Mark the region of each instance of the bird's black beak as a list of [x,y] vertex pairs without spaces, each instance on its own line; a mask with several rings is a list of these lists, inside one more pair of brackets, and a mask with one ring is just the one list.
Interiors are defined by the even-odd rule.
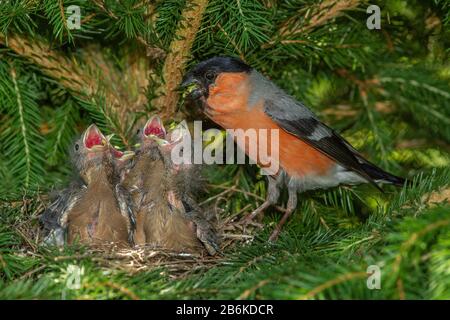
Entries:
[[184,91],[184,95],[186,95],[191,99],[196,100],[203,96],[205,94],[202,83],[192,75],[188,74],[187,74],[183,80],[180,86]]
[[181,84],[180,85],[181,88],[185,88],[195,83],[198,83],[198,80],[191,74],[189,73],[184,76]]

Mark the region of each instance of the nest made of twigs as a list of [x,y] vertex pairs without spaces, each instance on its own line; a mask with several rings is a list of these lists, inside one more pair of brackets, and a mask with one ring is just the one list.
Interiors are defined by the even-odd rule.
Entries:
[[[212,257],[205,253],[201,254],[184,252],[175,252],[159,247],[149,245],[126,248],[120,247],[112,243],[80,248],[80,254],[74,245],[76,254],[56,256],[52,257],[55,262],[88,258],[102,267],[117,269],[132,273],[150,270],[163,267],[170,277],[178,278],[199,270],[208,269],[224,261],[224,253],[231,251],[238,245],[244,245],[253,241],[255,232],[261,226],[256,223],[246,225],[242,224],[242,217],[248,213],[249,206],[244,207],[241,211],[231,215],[227,214],[224,210],[219,208],[218,204],[224,198],[216,197],[212,199],[215,203],[214,208],[218,218],[217,229],[221,239],[220,248],[220,253]],[[48,196],[41,195],[36,197],[9,202],[4,202],[3,205],[16,210],[20,207],[21,215],[7,222],[22,238],[21,246],[15,248],[17,254],[29,256],[43,257],[42,250],[52,250],[42,246],[44,234],[39,222],[39,217],[48,205]],[[25,278],[31,275],[26,273]]]

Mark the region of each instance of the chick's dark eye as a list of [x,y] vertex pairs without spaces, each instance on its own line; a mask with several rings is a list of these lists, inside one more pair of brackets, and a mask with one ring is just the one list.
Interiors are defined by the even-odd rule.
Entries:
[[205,75],[206,80],[212,80],[214,79],[216,74],[215,73],[214,71],[207,71]]
[[137,129],[136,134],[139,134],[140,133],[140,129]]
[[79,144],[75,144],[75,150],[78,151],[79,149]]

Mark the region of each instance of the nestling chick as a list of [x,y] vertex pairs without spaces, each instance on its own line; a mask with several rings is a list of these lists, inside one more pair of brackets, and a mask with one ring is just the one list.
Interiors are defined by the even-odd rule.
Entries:
[[[170,204],[175,207],[194,223],[196,233],[199,240],[203,243],[209,254],[214,255],[219,249],[218,245],[219,241],[214,225],[217,224],[216,217],[213,212],[203,211],[198,204],[196,200],[196,195],[203,191],[204,182],[201,176],[201,169],[200,165],[193,164],[191,137],[186,122],[183,121],[167,134],[166,140],[160,141],[160,148],[164,161],[166,169],[169,173],[168,178],[170,185],[170,190],[168,194],[168,199]],[[172,156],[172,151],[181,159],[183,158],[185,162],[181,163],[174,163]],[[184,148],[191,148],[191,150],[184,150]],[[187,144],[183,143],[187,139]]]
[[64,244],[64,238],[67,237],[67,241],[70,245],[77,239],[84,243],[96,243],[104,241],[126,244],[133,238],[131,236],[134,232],[134,221],[126,202],[127,195],[120,189],[118,173],[122,165],[132,156],[129,152],[123,153],[115,149],[109,144],[109,140],[100,131],[95,125],[91,125],[74,145],[72,152],[72,158],[80,178],[80,182],[74,183],[64,190],[56,200],[43,215],[42,220],[47,229],[52,229],[45,242],[60,245]]
[[[201,237],[197,236],[197,229],[203,229],[213,230],[208,221],[198,215],[195,219],[185,209],[181,198],[178,198],[178,192],[173,186],[176,180],[169,161],[164,156],[160,145],[171,145],[165,140],[166,132],[159,117],[152,117],[146,124],[140,134],[140,148],[136,153],[134,164],[123,184],[126,189],[130,190],[136,212],[136,233],[135,238],[136,244],[152,244],[176,251],[182,251],[199,252],[203,250],[202,242],[203,234],[207,231],[200,231]],[[214,254],[216,249],[210,251],[209,246],[205,246],[210,254]],[[206,221],[201,223],[202,219]]]

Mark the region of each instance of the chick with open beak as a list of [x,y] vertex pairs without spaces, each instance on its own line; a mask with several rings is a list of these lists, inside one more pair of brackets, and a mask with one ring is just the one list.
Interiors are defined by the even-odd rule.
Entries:
[[[130,191],[136,211],[136,231],[135,240],[137,245],[150,244],[176,251],[201,252],[203,248],[201,240],[197,235],[195,222],[186,212],[182,200],[174,186],[176,181],[172,165],[168,159],[166,152],[171,146],[170,142],[166,140],[167,134],[160,118],[155,116],[148,120],[144,127],[140,132],[140,147],[137,151],[133,166],[126,178],[123,185]],[[205,246],[210,254],[214,254],[216,250],[210,250]]]
[[75,142],[71,154],[73,162],[79,176],[79,182],[73,183],[61,194],[43,215],[44,225],[50,226],[51,231],[46,241],[60,245],[64,243],[64,236],[69,244],[79,241],[88,244],[94,244],[108,242],[113,242],[123,245],[127,245],[134,234],[134,223],[132,214],[128,206],[126,193],[118,187],[122,166],[131,158],[131,153],[123,153],[115,149],[95,125],[90,125],[80,139]]
[[121,186],[127,190],[131,196],[136,215],[142,206],[142,202],[147,189],[151,184],[146,180],[150,180],[147,177],[150,166],[151,167],[150,163],[158,158],[157,146],[159,141],[163,141],[166,134],[165,130],[159,117],[153,117],[148,120],[143,129],[138,130],[138,140],[137,149],[135,152],[135,156],[131,164],[126,166],[121,178]]
[[[193,153],[190,133],[185,120],[184,120],[167,133],[166,142],[159,145],[168,175],[168,180],[170,187],[168,194],[168,200],[170,205],[180,211],[186,218],[192,222],[197,237],[202,243],[210,255],[216,254],[219,250],[219,240],[215,226],[217,223],[215,214],[211,211],[204,211],[198,204],[196,199],[198,195],[204,192],[204,180],[201,174],[201,166],[193,163]],[[172,161],[172,153],[176,151],[178,157],[187,161],[180,163]],[[184,148],[191,148],[191,150],[184,150]],[[188,143],[184,143],[186,139]]]

